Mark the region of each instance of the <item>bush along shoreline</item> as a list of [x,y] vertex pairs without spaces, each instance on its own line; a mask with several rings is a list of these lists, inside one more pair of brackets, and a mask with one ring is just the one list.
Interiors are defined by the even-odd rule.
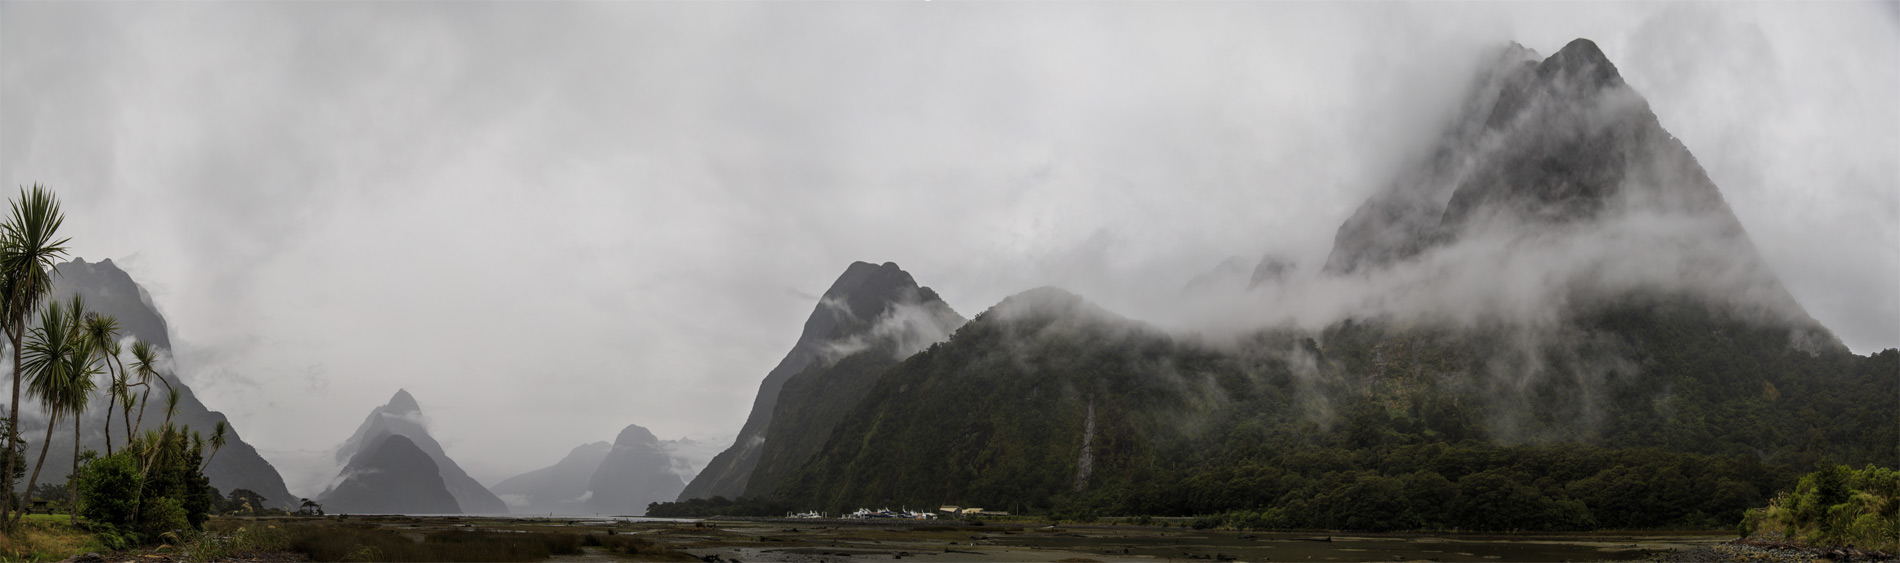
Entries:
[[1777,495],[1767,506],[1746,511],[1738,531],[1745,539],[1767,546],[1789,545],[1819,549],[1844,556],[1890,559],[1900,555],[1900,470],[1870,465],[1860,469],[1839,465],[1830,465],[1801,477],[1795,489]]

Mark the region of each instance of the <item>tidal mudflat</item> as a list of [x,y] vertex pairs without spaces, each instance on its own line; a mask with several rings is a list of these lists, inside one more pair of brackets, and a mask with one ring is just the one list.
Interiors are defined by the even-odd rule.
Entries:
[[[551,554],[547,561],[594,561],[623,560],[827,562],[901,560],[950,563],[989,561],[1017,562],[1214,561],[1425,561],[1460,562],[1539,561],[1610,561],[1652,559],[1719,545],[1733,537],[1722,533],[1610,533],[1515,535],[1345,534],[1244,532],[1133,525],[1049,525],[1038,523],[989,523],[985,525],[903,521],[798,520],[657,520],[622,518],[546,518],[455,516],[334,516],[330,517],[244,520],[244,526],[274,526],[295,536],[339,539],[343,536],[404,544],[403,553],[425,558],[431,545],[455,543],[453,531],[476,532],[492,540],[496,535],[520,534],[524,544],[565,536],[568,547]],[[391,545],[372,552],[338,544],[331,549],[339,554],[395,556]],[[333,554],[285,552],[278,556],[337,561]],[[121,554],[128,560],[163,561],[165,553]],[[493,560],[544,560],[539,558],[501,558]],[[236,528],[228,520],[215,528]]]

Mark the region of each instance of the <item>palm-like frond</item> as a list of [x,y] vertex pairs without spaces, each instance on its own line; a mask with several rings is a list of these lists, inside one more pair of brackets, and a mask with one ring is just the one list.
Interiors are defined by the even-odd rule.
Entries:
[[120,329],[120,325],[114,316],[95,313],[86,314],[82,330],[90,347],[90,352],[102,361],[119,355],[120,347],[117,341]]
[[213,432],[209,440],[209,442],[215,450],[225,446],[228,442],[228,436],[229,426],[227,422],[223,420],[219,420],[214,426]]
[[75,414],[84,410],[96,385],[91,377],[99,372],[93,365],[91,347],[82,330],[80,313],[83,309],[83,301],[77,296],[69,303],[54,302],[41,310],[39,327],[33,329],[23,348],[23,370],[27,379],[27,391],[51,411],[63,414]]
[[51,286],[51,274],[57,261],[66,255],[69,239],[57,237],[57,231],[64,221],[59,202],[50,191],[36,184],[30,190],[22,189],[19,198],[10,202],[10,214],[0,228],[0,314],[11,329],[16,331]]
[[138,375],[141,383],[147,382],[153,376],[157,374],[157,356],[154,348],[147,341],[138,340],[133,343],[133,354],[135,361],[129,368],[134,374]]

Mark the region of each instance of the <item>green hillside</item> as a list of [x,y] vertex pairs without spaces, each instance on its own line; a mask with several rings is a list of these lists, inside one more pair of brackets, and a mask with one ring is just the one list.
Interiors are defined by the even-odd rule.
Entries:
[[[837,427],[822,451],[790,477],[776,496],[783,504],[839,512],[863,506],[949,504],[1074,517],[1096,514],[1221,515],[1209,524],[1366,529],[1556,529],[1734,525],[1742,514],[1820,460],[1895,465],[1900,350],[1862,358],[1834,348],[1810,354],[1789,346],[1790,332],[1716,314],[1687,299],[1629,300],[1631,306],[1579,315],[1572,330],[1526,359],[1498,343],[1510,328],[1397,327],[1378,321],[1342,323],[1311,340],[1291,331],[1265,331],[1234,347],[1190,341],[1121,319],[1061,291],[1045,289],[1017,296],[980,316],[948,341],[897,364]],[[1545,364],[1534,379],[1510,368],[1530,360]],[[1086,479],[1079,475],[1085,439],[1093,457]],[[1084,432],[1091,404],[1096,418],[1092,440]]]

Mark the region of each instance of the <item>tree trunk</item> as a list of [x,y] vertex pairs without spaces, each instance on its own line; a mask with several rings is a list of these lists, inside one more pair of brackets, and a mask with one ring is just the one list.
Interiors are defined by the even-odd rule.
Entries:
[[[127,430],[126,432],[128,443],[130,442],[132,433],[129,427],[130,411],[130,405],[128,401],[123,406],[124,415],[122,415],[127,421]],[[108,359],[117,363],[117,374],[121,376],[125,376],[125,369],[121,360],[115,355]],[[109,428],[110,424],[110,410],[108,410],[105,423]],[[110,455],[110,447],[109,430],[108,431],[108,455]],[[126,382],[129,389],[129,381]]]
[[14,446],[18,433],[18,405],[20,397],[21,372],[22,368],[21,333],[24,326],[24,312],[7,334],[12,346],[13,369],[11,374],[12,384],[12,398],[9,404],[8,427],[8,435],[4,438],[5,454],[6,459],[4,477],[0,479],[0,496],[4,496],[4,502],[0,502],[0,524],[4,524],[4,529],[10,532],[13,528],[12,524],[14,474],[15,470],[24,460],[19,460]]
[[110,437],[111,418],[111,414],[117,401],[117,395],[113,390],[113,386],[116,382],[108,372],[109,381],[108,386],[108,407],[105,413],[103,424],[107,457],[112,455],[112,441]]
[[77,492],[76,485],[78,476],[80,448],[81,424],[83,416],[79,413],[74,413],[75,439],[72,467],[69,477],[68,489],[71,502],[69,510],[70,524],[77,526]]
[[[142,428],[143,415],[145,411],[146,404],[149,397],[150,389],[149,384],[145,383],[145,388],[141,393],[137,421],[127,433],[131,433]],[[128,444],[131,439],[128,435]]]
[[135,436],[132,425],[132,413],[129,388],[133,385],[128,383],[127,388],[127,397],[122,401],[124,404],[121,413],[124,425],[127,442],[125,448],[130,448]]
[[[58,411],[54,411],[49,418],[47,433],[45,440],[42,446],[42,451],[25,489],[24,497],[30,507],[32,490],[36,483],[49,449],[54,428],[57,424]],[[24,511],[13,513],[13,525],[17,525]]]
[[135,519],[142,510],[142,492],[151,468],[155,463],[160,450],[164,447],[169,438],[169,429],[164,429],[167,431],[158,433],[156,439],[151,445],[149,453],[140,474],[134,497],[134,511]]

